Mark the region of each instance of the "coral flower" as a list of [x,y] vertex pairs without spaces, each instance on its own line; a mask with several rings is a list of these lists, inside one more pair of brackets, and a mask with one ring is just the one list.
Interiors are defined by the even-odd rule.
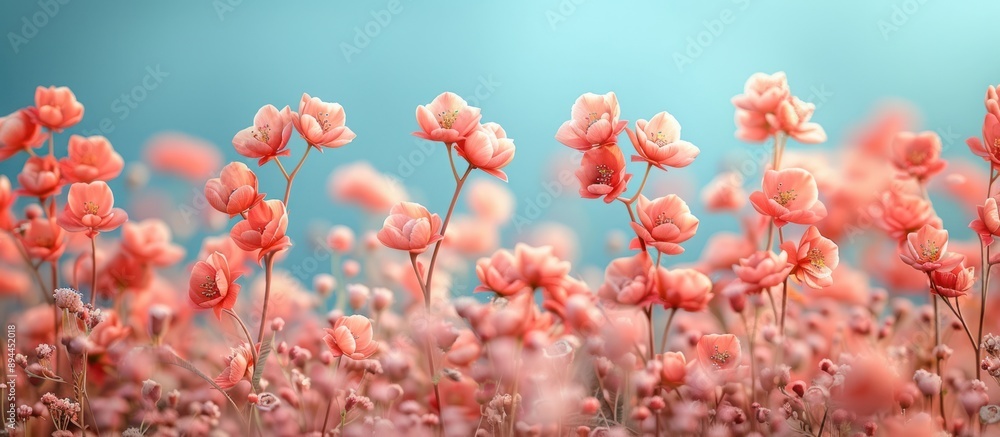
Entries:
[[66,248],[66,242],[64,230],[57,224],[55,220],[41,217],[35,217],[21,225],[21,231],[18,235],[21,243],[31,258],[39,260],[50,261],[57,260],[62,255]]
[[733,211],[737,211],[744,206],[747,197],[745,192],[742,187],[743,179],[741,175],[735,172],[726,172],[715,177],[702,191],[702,200],[707,210],[712,212]]
[[38,147],[48,138],[48,135],[42,131],[41,126],[37,124],[31,119],[27,110],[20,110],[4,117],[0,117],[0,161],[6,160],[18,152]]
[[68,147],[68,156],[60,161],[60,165],[63,178],[69,182],[92,182],[97,180],[108,181],[120,175],[124,165],[123,159],[112,147],[111,143],[104,136],[95,136],[85,137],[77,135],[72,135],[69,140]]
[[478,128],[481,117],[480,108],[469,106],[466,101],[456,94],[449,92],[445,92],[436,97],[430,104],[418,106],[416,110],[416,119],[421,130],[412,134],[427,140],[448,143],[454,143],[465,138]]
[[390,214],[385,220],[382,228],[377,234],[377,238],[383,245],[397,250],[408,251],[412,254],[418,254],[424,252],[429,246],[444,238],[440,233],[442,223],[440,217],[436,214],[431,214],[424,206],[411,202],[399,202],[390,209]]
[[458,154],[468,161],[473,167],[478,168],[506,182],[508,177],[501,169],[512,161],[515,153],[515,147],[512,139],[506,138],[505,133],[501,127],[494,123],[486,123],[481,128],[470,133],[466,139],[458,142],[457,150]]
[[15,193],[13,192],[10,180],[6,175],[0,175],[0,230],[10,230],[14,223],[14,220],[11,208],[16,201],[17,197]]
[[773,74],[755,73],[746,81],[743,94],[733,97],[731,101],[738,109],[759,113],[775,113],[779,105],[790,97],[790,90],[786,74],[782,72],[777,72]]
[[89,183],[75,183],[70,186],[67,202],[63,212],[57,219],[60,226],[71,232],[86,232],[87,237],[94,238],[98,233],[114,230],[127,221],[128,217],[125,211],[114,207],[114,196],[109,186],[102,180]]
[[698,148],[689,142],[680,140],[681,125],[673,116],[666,112],[661,112],[653,116],[648,122],[642,118],[636,122],[636,130],[632,131],[626,127],[626,131],[635,149],[639,155],[632,155],[632,161],[645,161],[665,171],[667,167],[681,168],[693,162],[700,152]]
[[831,285],[833,281],[832,275],[839,262],[839,247],[832,241],[822,236],[816,226],[810,226],[800,240],[797,246],[794,241],[786,241],[781,245],[782,250],[788,253],[793,267],[791,275],[801,282],[812,288],[823,288]]
[[899,256],[907,264],[915,269],[927,272],[942,270],[949,270],[958,265],[964,260],[964,256],[957,253],[947,251],[948,239],[948,231],[929,225],[925,225],[917,231],[907,235],[906,244],[901,246],[899,250]]
[[328,191],[335,200],[355,204],[372,213],[382,213],[397,203],[407,199],[407,195],[404,187],[391,177],[380,173],[368,163],[363,161],[339,167],[332,172],[329,180]]
[[489,180],[478,179],[469,184],[467,200],[469,208],[478,220],[491,224],[503,224],[513,215],[515,204],[515,199],[512,193],[506,186]]
[[252,346],[247,343],[244,343],[235,348],[231,348],[231,352],[225,359],[225,368],[220,375],[213,380],[221,389],[228,389],[233,387],[243,379],[251,380],[254,372],[254,367]]
[[625,168],[626,163],[621,150],[615,145],[601,147],[589,150],[584,153],[579,169],[575,173],[580,183],[580,195],[584,198],[597,198],[604,197],[605,203],[611,203],[626,190],[628,182],[633,175],[626,173]]
[[224,309],[232,309],[236,302],[241,286],[234,281],[240,276],[231,270],[226,256],[219,252],[214,252],[206,259],[195,264],[192,270],[189,280],[189,298],[199,308],[211,308],[221,321],[221,314]]
[[617,137],[627,125],[627,120],[619,120],[620,110],[615,92],[610,92],[603,95],[588,93],[581,95],[572,106],[571,120],[564,122],[557,132],[556,138],[560,143],[581,151],[586,151],[594,147],[617,143]]
[[1000,167],[1000,119],[997,114],[990,113],[985,116],[982,129],[982,141],[978,138],[974,137],[967,139],[967,144],[971,151],[976,155],[991,163],[992,168]]
[[804,102],[797,97],[793,97],[780,103],[775,114],[767,114],[765,117],[769,124],[777,130],[784,132],[795,140],[805,144],[815,144],[824,142],[827,138],[825,131],[819,124],[809,121],[815,110],[815,104]]
[[940,156],[942,148],[940,137],[934,132],[928,131],[917,134],[909,132],[901,132],[896,135],[892,148],[892,162],[895,167],[920,181],[924,181],[930,177],[942,171],[946,167],[946,162]]
[[21,186],[17,193],[25,194],[42,198],[46,198],[59,193],[61,186],[61,174],[59,165],[55,158],[50,156],[37,156],[28,158],[21,172],[18,176],[18,181]]
[[378,350],[378,343],[373,340],[373,330],[371,320],[364,316],[358,315],[340,317],[334,324],[332,329],[328,328],[324,330],[327,334],[322,338],[336,357],[345,356],[354,360],[360,360],[368,358]]
[[739,264],[733,266],[733,270],[744,286],[747,293],[758,293],[780,284],[787,278],[793,267],[788,261],[788,252],[782,251],[777,254],[770,251],[757,251],[749,257],[740,259]]
[[154,171],[171,174],[193,182],[199,183],[217,172],[223,161],[223,157],[216,145],[205,140],[178,133],[160,133],[148,140],[144,147],[144,160]]
[[704,310],[712,298],[712,281],[704,274],[692,269],[679,269],[669,270],[663,267],[656,267],[651,285],[651,293],[657,297],[658,303],[669,309],[681,309],[691,312],[695,312]]
[[246,219],[236,224],[231,230],[230,235],[233,241],[242,249],[246,251],[259,250],[257,257],[259,262],[265,255],[283,250],[291,245],[290,239],[286,234],[288,222],[287,212],[284,204],[281,200],[273,199],[260,202],[249,210]]
[[876,225],[885,231],[892,237],[898,240],[904,240],[909,233],[914,232],[926,225],[941,227],[941,219],[937,217],[931,203],[927,200],[920,196],[903,193],[897,190],[891,190],[882,194],[876,203],[872,205],[869,211]]
[[355,133],[345,126],[346,114],[343,107],[337,103],[328,103],[304,93],[301,98],[297,113],[293,113],[292,120],[295,128],[308,143],[321,151],[323,147],[336,148],[348,144],[356,137]]
[[264,199],[264,194],[258,192],[258,181],[256,175],[244,164],[240,162],[232,162],[223,168],[221,176],[207,181],[204,190],[207,201],[215,209],[232,217],[248,210]]
[[286,147],[293,129],[292,114],[288,106],[279,111],[275,106],[268,104],[258,110],[255,116],[253,125],[238,132],[233,139],[233,146],[239,154],[251,158],[257,158],[259,167],[270,161],[280,156],[287,156],[291,153]]
[[685,252],[680,244],[694,236],[699,226],[699,220],[691,214],[688,205],[678,196],[672,194],[650,201],[645,196],[639,195],[637,210],[639,223],[630,223],[638,237],[631,242],[630,248],[635,249],[640,248],[639,239],[643,240],[645,244],[653,246],[659,251],[669,255],[675,255]]
[[978,217],[969,224],[969,227],[977,233],[982,241],[983,245],[988,246],[994,241],[994,236],[1000,236],[1000,211],[998,211],[998,205],[995,197],[991,197],[986,200],[985,204],[977,207]]
[[491,291],[503,296],[510,296],[528,289],[527,285],[521,278],[520,272],[513,254],[505,249],[500,249],[488,258],[480,258],[476,264],[476,273],[482,285],[476,287],[475,292]]
[[160,219],[148,219],[143,221],[125,223],[122,229],[122,249],[144,262],[159,266],[167,266],[175,264],[183,258],[185,254],[184,248],[171,243],[171,229]]
[[699,339],[696,347],[699,361],[706,368],[716,371],[734,369],[740,364],[742,353],[740,342],[738,338],[732,334],[711,334],[709,335],[704,335]]
[[652,300],[650,270],[652,266],[652,260],[647,252],[642,251],[633,256],[615,259],[606,267],[604,282],[598,290],[598,295],[607,301],[628,305],[646,305]]
[[931,273],[931,278],[933,282],[932,292],[946,298],[953,298],[966,295],[973,286],[976,280],[974,267],[965,268],[964,263],[960,263],[949,270],[938,270]]
[[550,246],[533,247],[523,243],[518,243],[514,249],[515,264],[519,269],[523,280],[531,289],[540,288],[559,287],[572,267],[569,262],[560,260],[554,253],[554,248]]
[[761,214],[772,217],[776,226],[781,227],[789,222],[801,224],[812,224],[824,218],[827,212],[825,206],[818,199],[818,190],[814,177],[808,171],[798,168],[791,168],[778,171],[768,169],[763,177],[762,191],[755,191],[750,196],[751,205]]
[[29,114],[35,122],[51,130],[58,132],[79,122],[84,114],[84,106],[77,101],[73,92],[68,87],[55,87],[51,86],[47,88],[38,86],[35,93],[35,106],[28,108]]
[[685,378],[687,373],[687,362],[683,353],[679,352],[668,351],[656,357],[660,364],[660,382],[663,386],[670,387],[676,387],[681,385],[685,382]]

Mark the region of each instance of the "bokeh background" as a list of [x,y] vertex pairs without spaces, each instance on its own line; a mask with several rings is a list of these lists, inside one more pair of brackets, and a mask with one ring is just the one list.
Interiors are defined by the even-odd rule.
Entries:
[[[791,150],[835,150],[886,99],[909,102],[920,113],[919,128],[940,133],[948,156],[969,156],[963,140],[979,133],[983,114],[982,98],[987,84],[1000,82],[1000,57],[994,49],[1000,2],[916,0],[824,2],[729,0],[711,2],[554,0],[506,2],[419,2],[411,0],[258,2],[242,0],[215,0],[162,2],[4,1],[0,22],[7,43],[0,52],[0,113],[30,105],[37,85],[68,85],[86,107],[85,119],[68,133],[104,133],[128,162],[142,161],[146,140],[162,131],[180,131],[215,143],[228,159],[241,159],[230,146],[234,133],[251,124],[254,113],[264,104],[296,107],[302,92],[342,104],[357,139],[346,147],[310,157],[296,182],[291,209],[293,239],[300,244],[309,230],[342,223],[358,229],[378,227],[382,218],[331,200],[326,188],[331,170],[359,159],[400,180],[412,198],[443,214],[453,185],[443,147],[428,148],[409,134],[416,129],[414,109],[444,91],[454,91],[483,109],[484,121],[500,122],[518,146],[514,162],[506,169],[517,201],[516,219],[535,226],[553,222],[570,226],[578,235],[577,265],[603,266],[611,256],[603,249],[608,229],[628,230],[622,205],[580,199],[574,186],[564,186],[551,204],[545,201],[546,185],[554,183],[575,152],[555,142],[554,135],[580,93],[616,91],[624,119],[633,121],[666,109],[683,124],[683,138],[702,148],[695,164],[669,175],[656,175],[646,192],[656,196],[677,192],[688,200],[703,226],[678,262],[692,260],[712,231],[739,228],[735,218],[710,215],[699,206],[698,192],[718,171],[743,163],[755,146],[735,140],[731,97],[741,92],[745,80],[754,72],[786,71],[794,94],[819,106],[813,119],[825,126],[830,141],[818,146],[789,145]],[[177,208],[193,203],[202,186],[155,174],[141,197],[118,188],[118,202],[129,208],[150,198],[167,199]],[[971,212],[941,211],[947,226],[970,238],[963,222]],[[260,171],[264,191],[278,193],[283,181],[272,166]],[[504,247],[530,236],[532,227],[510,225],[503,230]],[[0,171],[14,179],[24,160],[21,156],[0,164]],[[120,99],[138,87],[146,88],[126,112]],[[190,255],[197,252],[198,235],[181,235]],[[288,257],[293,262],[311,252],[301,243]],[[293,158],[304,144],[295,136]],[[66,133],[56,140],[65,148]]]

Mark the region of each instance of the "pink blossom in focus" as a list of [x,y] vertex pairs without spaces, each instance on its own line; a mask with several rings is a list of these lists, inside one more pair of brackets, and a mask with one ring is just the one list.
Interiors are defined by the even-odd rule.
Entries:
[[248,380],[252,377],[254,370],[253,353],[250,348],[255,346],[244,343],[235,348],[231,348],[231,352],[225,359],[225,367],[220,375],[213,380],[220,387],[224,389],[232,388],[244,379]]
[[436,97],[430,104],[418,106],[416,110],[416,119],[421,130],[412,134],[427,140],[448,143],[454,143],[467,137],[478,128],[481,117],[480,108],[469,106],[465,100],[452,92],[445,92]]
[[19,152],[38,147],[43,144],[49,135],[42,131],[41,126],[35,123],[31,118],[27,110],[22,109],[3,117],[0,117],[0,161],[6,160]]
[[420,204],[409,202],[400,202],[392,207],[388,216],[384,221],[382,229],[378,232],[377,237],[382,244],[390,248],[417,254],[424,252],[430,246],[443,238],[440,232],[442,223],[439,215],[430,213]]
[[734,265],[733,269],[740,281],[745,285],[747,293],[758,293],[781,284],[788,276],[794,266],[788,262],[788,253],[782,250],[777,254],[770,251],[758,251],[748,257],[740,260],[738,265]]
[[965,296],[972,287],[976,281],[975,268],[971,266],[966,268],[964,263],[959,263],[950,270],[937,270],[930,273],[934,286],[931,291],[945,298],[955,298],[961,296]]
[[565,122],[558,130],[556,138],[560,143],[581,151],[586,151],[595,147],[617,144],[617,137],[627,125],[627,120],[619,120],[620,112],[617,97],[613,91],[603,95],[588,93],[581,95],[572,106],[571,120]]
[[247,215],[247,219],[239,222],[230,230],[230,236],[237,246],[246,251],[257,251],[258,262],[267,254],[278,252],[291,246],[290,238],[286,235],[288,223],[288,218],[284,203],[280,199],[264,200],[251,208]]
[[818,200],[818,191],[815,180],[811,174],[805,170],[797,168],[791,168],[778,171],[767,170],[763,178],[762,191],[755,191],[750,196],[751,205],[761,214],[772,218],[776,226],[781,227],[790,222],[800,224],[813,224],[825,217],[827,212],[826,208],[822,202]]
[[732,334],[711,334],[704,335],[697,341],[697,351],[699,362],[707,369],[715,371],[735,369],[740,363],[742,358],[742,351],[739,338]]
[[254,118],[253,125],[238,132],[234,137],[232,143],[238,153],[249,158],[258,159],[258,165],[262,166],[269,161],[281,156],[288,156],[291,152],[286,148],[293,126],[292,120],[293,116],[288,106],[279,111],[275,106],[268,104],[258,110]]
[[681,126],[673,116],[666,112],[661,112],[653,116],[649,121],[641,119],[636,122],[636,130],[625,129],[638,155],[632,156],[632,161],[644,161],[666,171],[666,167],[678,168],[685,167],[695,160],[700,152],[698,148],[689,142],[680,140]]
[[936,228],[930,225],[925,225],[917,231],[908,234],[904,245],[900,246],[899,255],[903,261],[915,269],[927,272],[943,270],[949,270],[963,261],[964,256],[956,253],[947,251],[948,241],[948,231]]
[[88,237],[93,238],[99,233],[114,230],[127,221],[128,217],[125,211],[119,208],[114,208],[114,196],[109,186],[103,180],[89,183],[74,183],[70,188],[67,201],[63,213],[58,216],[58,224],[70,232],[85,232]]
[[638,223],[630,223],[637,236],[630,245],[630,249],[638,249],[640,238],[646,244],[654,247],[659,251],[669,255],[676,255],[684,252],[684,248],[679,245],[694,236],[698,228],[699,220],[691,214],[688,205],[678,196],[672,194],[657,199],[649,200],[643,195],[639,195],[637,209]]
[[[458,142],[457,153],[475,168],[478,168],[495,177],[506,182],[508,177],[501,169],[512,161],[515,153],[515,147],[512,139],[506,137],[500,127],[494,123],[488,123],[468,134],[466,138]],[[486,126],[490,124],[496,125],[493,127]]]
[[628,182],[633,175],[626,173],[626,162],[620,149],[615,145],[605,146],[587,150],[584,154],[580,166],[575,174],[580,184],[579,194],[584,198],[604,198],[604,203],[611,203],[626,190]]
[[322,151],[322,148],[336,148],[347,144],[355,138],[356,134],[349,128],[345,126],[346,114],[343,107],[337,103],[328,103],[304,93],[301,98],[297,113],[292,113],[292,121],[295,128],[308,144]]
[[204,191],[207,201],[215,210],[227,214],[231,217],[238,215],[248,210],[263,200],[265,193],[258,193],[258,181],[254,172],[241,162],[232,162],[223,168],[220,178],[211,178],[206,182]]
[[625,305],[646,305],[652,301],[654,297],[653,292],[654,280],[651,276],[652,261],[648,253],[644,251],[640,251],[634,256],[619,258],[612,261],[606,268],[604,282],[598,290],[598,295],[605,300]]
[[822,236],[816,226],[810,226],[797,245],[794,241],[786,240],[781,246],[783,251],[789,254],[789,260],[794,266],[791,273],[796,279],[812,288],[823,288],[831,285],[833,281],[832,273],[839,263],[839,247],[832,241]]
[[670,309],[682,309],[689,312],[704,311],[713,297],[712,289],[713,285],[709,277],[702,273],[692,269],[668,269],[659,265],[652,273],[651,292],[656,298],[656,303]]
[[59,132],[78,123],[82,119],[84,112],[84,106],[76,100],[74,93],[68,87],[44,87],[38,86],[35,93],[35,106],[28,108],[29,114],[35,122],[53,131]]
[[356,360],[368,358],[378,350],[378,343],[373,340],[373,330],[371,321],[366,317],[358,315],[344,316],[337,320],[332,329],[325,329],[326,334],[322,339],[336,356],[344,356]]

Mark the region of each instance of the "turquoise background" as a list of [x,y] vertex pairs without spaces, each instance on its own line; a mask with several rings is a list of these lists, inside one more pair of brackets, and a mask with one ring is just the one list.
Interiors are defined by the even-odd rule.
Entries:
[[[409,134],[417,128],[413,108],[450,89],[483,107],[484,121],[499,121],[517,144],[517,156],[507,170],[523,216],[553,176],[552,160],[572,158],[574,152],[553,140],[577,96],[585,92],[617,92],[625,119],[633,121],[667,109],[683,124],[683,137],[702,148],[695,164],[649,186],[649,194],[682,193],[702,220],[702,228],[680,260],[689,260],[712,231],[737,228],[735,219],[704,213],[696,194],[725,163],[745,157],[751,146],[734,139],[732,96],[741,92],[745,81],[753,72],[786,70],[794,93],[821,106],[813,119],[825,127],[831,140],[814,149],[832,151],[885,97],[911,101],[924,117],[920,127],[959,135],[945,140],[948,156],[968,155],[963,138],[980,133],[985,86],[1000,82],[1000,61],[995,44],[1000,4],[994,1],[730,1],[700,2],[551,0],[506,2],[326,1],[262,2],[228,0],[160,2],[4,1],[0,21],[7,44],[0,50],[0,112],[7,113],[31,104],[36,85],[69,85],[86,107],[85,120],[68,133],[96,130],[104,117],[112,119],[114,130],[106,134],[128,162],[140,159],[144,142],[155,133],[169,129],[203,137],[219,145],[229,159],[240,159],[230,146],[233,133],[251,124],[255,111],[264,104],[296,106],[302,92],[343,104],[357,139],[347,147],[310,157],[297,181],[292,200],[293,238],[301,241],[306,221],[376,226],[382,217],[366,217],[360,210],[331,203],[325,189],[330,170],[344,163],[365,159],[384,172],[401,176],[414,199],[443,214],[453,185],[445,156],[438,147],[409,175],[400,175],[400,166],[421,144]],[[623,207],[579,198],[570,186],[536,221],[561,221],[578,230],[584,263],[602,265],[609,257],[602,249],[607,228],[627,229]],[[141,83],[149,67],[169,74],[122,120],[112,103]],[[267,191],[279,192],[280,174],[270,166],[259,172]],[[150,184],[190,192],[186,184],[168,177],[156,177]],[[14,178],[24,159],[20,156],[0,164],[2,173]],[[966,213],[945,212],[946,225],[962,228]],[[44,16],[44,23],[33,36],[24,23]],[[509,225],[503,245],[512,246],[520,233]],[[311,252],[302,248],[291,255],[292,261]],[[357,36],[367,28],[367,42]]]

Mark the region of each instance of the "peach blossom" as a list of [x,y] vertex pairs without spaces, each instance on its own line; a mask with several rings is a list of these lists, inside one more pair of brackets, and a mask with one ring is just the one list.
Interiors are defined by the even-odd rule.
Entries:
[[985,107],[988,113],[1000,118],[1000,97],[998,97],[998,87],[990,84],[987,88],[986,94],[984,100]]
[[469,162],[473,167],[478,168],[493,176],[506,182],[508,177],[501,169],[512,161],[515,153],[515,147],[512,139],[506,137],[502,128],[497,125],[492,127],[485,125],[468,134],[467,138],[459,141],[456,149],[458,154]]
[[258,110],[255,116],[253,125],[238,132],[233,139],[233,145],[238,153],[249,158],[258,158],[258,165],[262,166],[269,161],[281,156],[289,156],[291,151],[286,148],[293,126],[292,120],[293,116],[290,110],[287,106],[280,111],[272,105],[268,104]]
[[29,292],[34,284],[32,278],[20,268],[14,268],[0,267],[0,296],[13,297],[22,297]]
[[985,204],[977,207],[978,217],[969,224],[969,227],[978,234],[984,246],[990,245],[994,240],[993,236],[1000,236],[1000,211],[998,211],[998,205],[995,197],[990,197],[985,202]]
[[731,270],[732,266],[738,263],[741,258],[748,257],[756,251],[755,246],[752,241],[745,236],[732,233],[720,232],[709,237],[709,240],[702,250],[700,262],[702,272],[708,273],[719,270]]
[[288,223],[288,218],[284,203],[277,199],[261,201],[250,209],[247,215],[247,219],[238,223],[231,229],[230,236],[237,246],[246,251],[258,250],[257,256],[258,262],[267,254],[278,252],[291,246],[291,241],[286,234]]
[[742,357],[741,345],[739,339],[733,334],[711,334],[704,335],[697,341],[697,352],[700,364],[707,369],[718,371],[734,369],[739,365]]
[[108,181],[120,175],[124,166],[124,162],[122,158],[112,147],[111,143],[103,136],[95,136],[85,137],[77,135],[72,135],[69,140],[68,147],[68,156],[60,161],[62,177],[68,182],[92,182],[96,180]]
[[125,223],[122,229],[122,249],[141,260],[156,266],[170,266],[181,260],[186,253],[183,248],[171,242],[172,235],[169,227],[160,219],[148,219],[143,221]]
[[649,200],[643,195],[639,195],[637,209],[638,223],[630,223],[637,236],[630,244],[630,249],[638,249],[640,239],[664,254],[676,255],[684,252],[684,248],[679,245],[695,235],[699,225],[699,220],[691,214],[688,205],[678,196],[672,194],[657,199]]
[[144,146],[144,160],[153,170],[174,175],[193,182],[200,183],[217,172],[221,165],[223,158],[216,145],[202,139],[183,134],[170,132],[158,134],[152,137]]
[[971,137],[966,140],[967,144],[971,151],[976,155],[991,163],[991,167],[995,168],[1000,166],[1000,118],[1000,114],[989,113],[985,117],[982,129],[982,140],[976,137]]
[[19,228],[18,236],[21,243],[31,258],[46,261],[57,261],[66,249],[66,240],[64,230],[57,224],[55,220],[41,217],[37,217],[23,223]]
[[238,215],[248,210],[264,199],[264,193],[258,193],[258,181],[254,172],[241,162],[232,162],[223,168],[219,178],[212,178],[206,182],[204,190],[207,201],[215,210],[227,214],[231,217]]
[[784,132],[792,138],[804,144],[815,144],[824,142],[827,138],[825,131],[819,124],[809,121],[815,110],[815,104],[805,102],[796,97],[781,102],[774,114],[767,114],[765,117],[769,125],[780,131]]
[[975,268],[970,266],[966,268],[964,263],[959,263],[950,270],[937,270],[932,272],[931,276],[934,286],[931,291],[945,298],[955,298],[961,296],[965,296],[972,287],[976,281]]
[[631,156],[634,162],[645,161],[665,171],[667,167],[679,168],[684,167],[693,162],[700,152],[698,148],[689,142],[680,140],[681,126],[673,116],[666,112],[660,112],[652,117],[648,122],[642,118],[636,121],[636,130],[625,129],[638,155]]
[[930,202],[920,196],[908,194],[895,190],[890,190],[879,197],[878,201],[869,208],[869,213],[878,227],[885,231],[893,238],[901,241],[905,239],[908,234],[916,231],[925,225],[929,225],[937,227],[941,227],[941,220],[936,214]]
[[477,179],[469,184],[467,198],[469,208],[478,219],[494,224],[504,223],[513,215],[515,200],[509,189],[502,185],[491,180]]
[[737,108],[758,113],[771,113],[776,112],[780,103],[788,99],[791,95],[786,74],[780,71],[773,74],[755,73],[746,81],[743,94],[733,97],[732,102]]
[[494,250],[499,246],[500,236],[499,230],[495,224],[488,223],[468,216],[456,215],[452,219],[449,225],[447,234],[444,239],[444,245],[463,255],[482,255]]
[[241,286],[234,281],[241,275],[230,270],[230,265],[225,255],[220,252],[214,252],[204,260],[194,264],[189,280],[189,298],[198,308],[212,308],[217,318],[221,319],[222,310],[227,309],[231,310],[234,306],[238,297]]
[[292,113],[292,121],[296,130],[309,144],[320,150],[325,147],[330,148],[336,148],[350,143],[356,136],[352,130],[345,126],[346,114],[343,107],[337,103],[328,103],[304,93],[301,98],[297,113]]
[[63,213],[58,216],[58,224],[70,232],[86,232],[87,237],[94,238],[98,233],[114,230],[127,221],[128,217],[125,211],[119,208],[114,208],[114,196],[109,186],[102,180],[89,183],[75,183],[70,186],[68,197]]
[[725,172],[715,177],[702,191],[702,201],[705,205],[706,209],[711,212],[734,211],[739,211],[745,204],[747,195],[742,187],[743,179],[738,172]]
[[221,389],[228,389],[235,386],[244,379],[250,380],[254,372],[254,367],[252,346],[247,343],[242,343],[237,348],[232,348],[230,353],[225,359],[225,367],[220,375],[213,380]]
[[323,340],[333,353],[335,357],[345,356],[354,360],[363,360],[373,355],[378,349],[378,342],[373,340],[373,330],[371,320],[361,315],[353,315],[339,318],[334,324],[332,329],[326,328]]
[[25,194],[41,198],[47,198],[59,193],[62,185],[61,180],[61,174],[58,162],[51,156],[29,157],[17,179],[21,187],[17,193]]
[[588,149],[584,154],[580,166],[575,174],[580,183],[580,195],[584,198],[604,198],[605,203],[611,203],[626,190],[628,181],[633,177],[625,171],[626,162],[620,149],[615,145]]
[[89,343],[88,353],[92,355],[101,354],[106,352],[118,342],[126,339],[131,335],[132,331],[131,327],[123,323],[117,312],[109,311],[103,321],[95,326],[88,336]]
[[651,288],[654,282],[650,271],[653,263],[648,253],[644,251],[640,251],[634,256],[618,258],[609,263],[605,271],[604,282],[598,290],[598,295],[604,300],[625,305],[648,305],[655,297]]
[[467,137],[478,128],[481,117],[480,108],[469,106],[465,100],[452,92],[446,92],[437,96],[430,104],[418,106],[416,110],[416,119],[421,130],[412,134],[427,140],[448,143],[454,143]]
[[556,138],[560,143],[581,151],[585,151],[598,146],[603,146],[617,143],[617,137],[627,125],[627,120],[619,120],[620,112],[617,97],[613,91],[603,95],[587,93],[580,96],[573,105],[571,113],[571,120],[564,122],[556,134]]
[[23,109],[3,117],[0,117],[0,162],[7,159],[19,152],[38,147],[43,144],[49,135],[42,131],[41,126],[35,123],[31,118],[27,110]]
[[13,191],[10,181],[6,175],[0,175],[0,230],[10,230],[14,223],[13,215],[11,210],[16,200],[17,196]]
[[476,264],[476,273],[481,284],[475,288],[475,292],[491,291],[503,296],[510,296],[525,291],[529,291],[527,284],[521,278],[517,261],[512,253],[504,249],[500,249],[488,258],[480,258]]
[[68,87],[57,87],[51,86],[47,88],[38,86],[35,93],[35,106],[28,108],[29,113],[35,122],[53,131],[59,132],[78,123],[84,115],[84,106],[77,101],[73,92]]
[[940,137],[934,131],[927,131],[916,134],[909,132],[901,132],[896,135],[892,148],[892,163],[899,170],[915,178],[919,181],[923,181],[945,169],[946,163],[940,156],[942,148]]
[[369,163],[361,161],[337,168],[331,174],[328,185],[328,191],[335,200],[355,204],[372,213],[382,213],[395,204],[407,200],[407,195],[404,187],[396,181],[378,172]]
[[762,191],[755,191],[750,196],[751,205],[761,214],[772,218],[776,226],[781,227],[790,222],[800,224],[810,224],[815,223],[825,217],[827,212],[823,203],[818,200],[818,191],[814,177],[805,170],[797,168],[791,168],[778,171],[772,170],[766,170],[762,184]]
[[228,261],[230,269],[234,275],[238,276],[247,271],[247,260],[254,255],[254,251],[245,251],[236,244],[228,234],[214,237],[206,237],[202,242],[202,246],[197,256],[198,259],[205,259],[215,252],[220,252],[225,256]]
[[104,296],[116,297],[119,293],[127,291],[144,291],[149,287],[153,279],[152,265],[126,251],[118,251],[105,263],[101,264],[101,258],[98,259],[99,267],[97,282],[97,290]]
[[839,263],[839,247],[832,241],[822,236],[816,226],[810,226],[797,244],[793,241],[787,240],[781,245],[781,249],[788,253],[793,267],[791,274],[797,280],[813,288],[821,288],[830,286],[833,282],[832,273]]
[[687,371],[687,362],[684,354],[680,352],[669,351],[657,356],[657,360],[660,362],[660,382],[663,386],[670,387],[677,387],[684,384]]
[[353,249],[355,242],[355,236],[353,231],[349,227],[341,225],[337,225],[332,227],[327,235],[326,241],[329,248],[340,253],[345,253],[349,252]]
[[670,270],[659,265],[654,270],[650,286],[652,295],[657,298],[656,303],[660,304],[669,309],[681,309],[691,312],[704,311],[713,297],[712,290],[713,285],[709,277],[702,273],[692,269],[676,269]]
[[528,286],[533,289],[542,287],[559,286],[572,267],[569,262],[561,260],[554,255],[553,246],[533,247],[523,243],[518,243],[515,247],[514,253],[515,263],[521,273],[521,277]]
[[441,219],[438,215],[429,213],[427,209],[417,203],[407,202],[399,202],[390,209],[390,215],[384,220],[382,229],[378,232],[377,237],[380,242],[387,247],[416,254],[423,253],[429,246],[444,238],[440,233],[442,224]]
[[579,242],[581,239],[574,228],[564,223],[552,221],[545,221],[532,226],[527,235],[521,237],[523,242],[536,247],[551,246],[553,255],[557,258],[569,261],[571,262],[578,257],[580,253]]
[[873,292],[869,276],[862,271],[851,267],[842,261],[832,272],[832,282],[830,286],[810,291],[808,295],[809,299],[829,299],[851,305],[868,305]]
[[782,251],[777,254],[770,251],[758,251],[747,258],[741,259],[738,265],[734,265],[733,269],[739,279],[742,283],[747,293],[755,294],[779,285],[787,278],[793,267],[788,261],[788,252]]
[[948,241],[948,231],[936,228],[930,225],[925,225],[917,231],[909,233],[906,240],[906,244],[901,246],[899,250],[899,256],[906,263],[915,269],[927,272],[949,270],[963,261],[964,256],[956,253],[947,251]]

